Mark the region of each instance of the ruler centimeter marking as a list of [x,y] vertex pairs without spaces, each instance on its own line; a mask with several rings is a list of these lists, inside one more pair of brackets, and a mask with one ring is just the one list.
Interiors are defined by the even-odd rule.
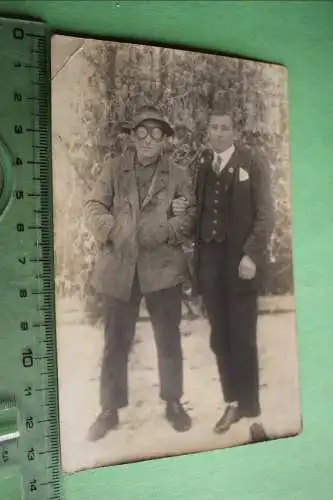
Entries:
[[[15,188],[6,216],[0,219],[0,232],[4,225],[7,232],[16,233],[16,244],[12,251],[12,264],[15,268],[19,285],[7,284],[17,305],[16,330],[7,334],[15,337],[15,346],[17,353],[17,364],[11,368],[16,374],[16,382],[9,392],[14,393],[18,412],[19,440],[1,444],[0,463],[18,463],[22,476],[22,499],[27,500],[61,500],[60,452],[58,410],[53,274],[52,192],[50,152],[50,83],[49,60],[49,37],[43,24],[26,21],[2,19],[1,39],[2,51],[8,55],[6,62],[12,99],[13,119],[7,122],[15,138],[9,146],[14,159]],[[1,130],[1,135],[6,139],[6,130]],[[0,328],[5,327],[0,321]]]

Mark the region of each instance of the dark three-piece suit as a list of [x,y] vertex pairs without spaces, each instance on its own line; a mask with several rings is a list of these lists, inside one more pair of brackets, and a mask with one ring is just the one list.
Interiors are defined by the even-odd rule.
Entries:
[[[260,414],[257,343],[256,337],[257,323],[257,298],[259,281],[268,241],[273,225],[269,172],[268,168],[251,153],[236,146],[235,150],[223,171],[216,174],[212,167],[214,153],[208,149],[204,150],[198,159],[196,185],[196,219],[193,293],[202,295],[211,329],[210,346],[215,355],[225,402],[237,402],[242,416],[254,417]],[[243,279],[239,277],[239,264],[244,255],[249,256],[256,265],[257,271],[254,279]]]

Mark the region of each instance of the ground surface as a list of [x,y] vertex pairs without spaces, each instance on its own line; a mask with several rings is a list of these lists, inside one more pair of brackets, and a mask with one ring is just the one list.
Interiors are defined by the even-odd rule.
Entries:
[[[151,457],[193,452],[226,447],[249,442],[249,421],[241,421],[222,437],[212,434],[212,427],[224,408],[213,357],[208,347],[208,327],[204,318],[192,321],[182,320],[185,390],[184,402],[193,419],[193,428],[187,433],[177,435],[163,418],[164,405],[159,401],[156,355],[150,322],[138,322],[136,339],[129,366],[130,406],[121,411],[121,427],[96,443],[89,443],[86,439],[87,430],[99,411],[98,403],[100,362],[103,345],[103,333],[101,329],[86,325],[77,303],[72,300],[62,300],[57,304],[58,346],[61,433],[63,467],[68,472],[99,466]],[[298,431],[300,423],[299,410],[297,357],[295,335],[295,316],[293,312],[260,315],[258,331],[261,371],[261,398],[263,410],[262,420],[270,437],[289,435]]]

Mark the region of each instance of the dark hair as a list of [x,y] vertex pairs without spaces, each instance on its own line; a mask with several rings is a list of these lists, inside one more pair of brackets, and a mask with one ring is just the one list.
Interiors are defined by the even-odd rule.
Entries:
[[209,116],[221,116],[228,115],[232,117],[233,116],[233,112],[232,107],[228,101],[229,100],[224,100],[216,102],[212,102],[209,108]]
[[231,104],[229,96],[224,92],[218,92],[213,94],[209,102],[207,122],[209,122],[212,116],[230,116],[234,124],[234,113],[233,108]]

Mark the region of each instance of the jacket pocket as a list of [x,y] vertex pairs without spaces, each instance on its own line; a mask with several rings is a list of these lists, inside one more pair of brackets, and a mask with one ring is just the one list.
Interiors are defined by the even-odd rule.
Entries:
[[132,217],[130,213],[126,211],[123,211],[115,216],[114,226],[111,233],[112,247],[114,252],[118,252],[123,253],[126,255],[132,251],[135,240],[135,230]]
[[113,245],[112,243],[107,243],[109,244],[104,245],[100,253],[97,258],[93,275],[92,282],[94,287],[98,293],[109,293],[111,283],[120,265],[119,259],[115,253],[112,249]]
[[148,215],[143,215],[139,223],[138,228],[138,240],[141,247],[148,248],[153,248],[157,246],[161,245],[166,242],[168,238],[169,232],[168,222],[166,213],[161,211],[154,214]]

